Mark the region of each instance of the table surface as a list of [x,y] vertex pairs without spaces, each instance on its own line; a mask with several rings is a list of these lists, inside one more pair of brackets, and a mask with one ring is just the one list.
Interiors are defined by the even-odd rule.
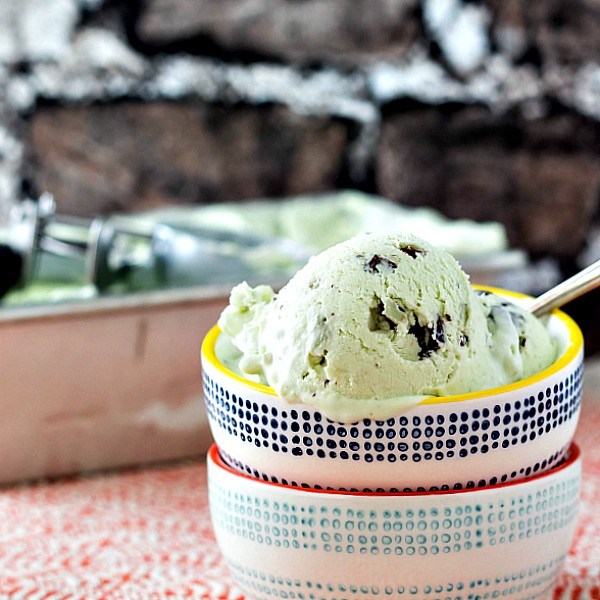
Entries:
[[[202,461],[189,461],[174,465],[150,467],[0,488],[0,599],[138,599],[187,598],[213,600],[234,600],[244,598],[232,580],[215,544],[208,508],[206,466]],[[599,361],[586,367],[586,391],[576,438],[583,451],[583,482],[578,525],[575,539],[555,591],[554,600],[600,600],[600,365]]]

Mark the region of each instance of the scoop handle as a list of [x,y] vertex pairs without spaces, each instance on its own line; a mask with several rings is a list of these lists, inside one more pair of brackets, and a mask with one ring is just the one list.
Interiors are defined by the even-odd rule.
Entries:
[[528,306],[528,310],[536,316],[540,316],[600,286],[600,259],[581,271],[542,294],[538,297]]

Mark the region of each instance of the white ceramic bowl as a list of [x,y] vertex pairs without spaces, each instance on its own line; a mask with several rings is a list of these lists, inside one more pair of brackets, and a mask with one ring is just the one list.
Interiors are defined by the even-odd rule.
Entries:
[[463,491],[375,494],[311,490],[267,482],[236,472],[223,462],[215,445],[208,454],[209,499],[213,526],[221,552],[233,575],[248,597],[257,600],[279,598],[306,600],[366,600],[387,598],[419,600],[532,599],[548,595],[571,544],[575,528],[580,482],[580,451],[573,444],[564,462],[546,473],[511,483]]
[[583,338],[580,330],[573,320],[561,311],[554,311],[548,327],[562,349],[562,354],[554,364],[537,375],[506,386],[469,394],[428,399],[386,421],[366,420],[351,424],[332,422],[311,406],[286,403],[270,388],[239,377],[220,362],[214,350],[220,331],[215,327],[207,334],[202,347],[203,386],[211,431],[224,459],[237,470],[265,480],[303,487],[360,491],[415,491],[471,488],[520,479],[549,469],[562,458],[572,439],[580,413],[583,367]]

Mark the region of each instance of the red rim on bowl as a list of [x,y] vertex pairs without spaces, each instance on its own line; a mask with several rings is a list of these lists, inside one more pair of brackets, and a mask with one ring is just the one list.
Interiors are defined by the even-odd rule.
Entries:
[[235,470],[223,460],[216,444],[212,445],[208,452],[208,458],[218,467],[231,474],[248,480],[275,487],[293,490],[300,492],[307,492],[321,494],[353,496],[411,496],[429,496],[476,492],[484,490],[496,489],[519,485],[540,479],[561,471],[573,465],[582,455],[578,444],[571,443],[567,452],[566,457],[561,463],[549,470],[520,480],[478,487],[457,489],[415,492],[369,492],[329,490],[299,487],[266,481]]

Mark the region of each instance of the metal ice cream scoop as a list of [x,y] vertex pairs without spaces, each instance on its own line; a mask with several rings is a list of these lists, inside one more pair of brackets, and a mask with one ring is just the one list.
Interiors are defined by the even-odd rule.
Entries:
[[2,244],[9,248],[21,258],[21,268],[16,287],[21,287],[35,280],[57,281],[83,284],[92,283],[101,290],[116,280],[129,265],[118,253],[115,260],[113,249],[123,246],[123,239],[131,240],[144,239],[145,233],[113,225],[108,219],[101,217],[93,219],[56,213],[56,206],[52,195],[45,193],[36,201],[25,200],[16,205],[11,212],[8,225],[2,236]]
[[154,223],[129,217],[100,217],[91,219],[55,213],[55,201],[50,194],[44,194],[36,201],[22,201],[15,209],[2,243],[21,259],[20,286],[39,280],[92,284],[101,292],[116,284],[125,291],[133,291],[201,285],[228,284],[270,276],[283,277],[309,260],[308,250],[289,240],[276,238],[272,239],[253,234],[229,232],[225,229],[190,226],[180,223],[158,222]]
[[527,307],[530,312],[537,316],[540,316],[549,312],[553,309],[562,306],[568,302],[600,286],[600,259],[586,268],[552,288],[538,297]]

